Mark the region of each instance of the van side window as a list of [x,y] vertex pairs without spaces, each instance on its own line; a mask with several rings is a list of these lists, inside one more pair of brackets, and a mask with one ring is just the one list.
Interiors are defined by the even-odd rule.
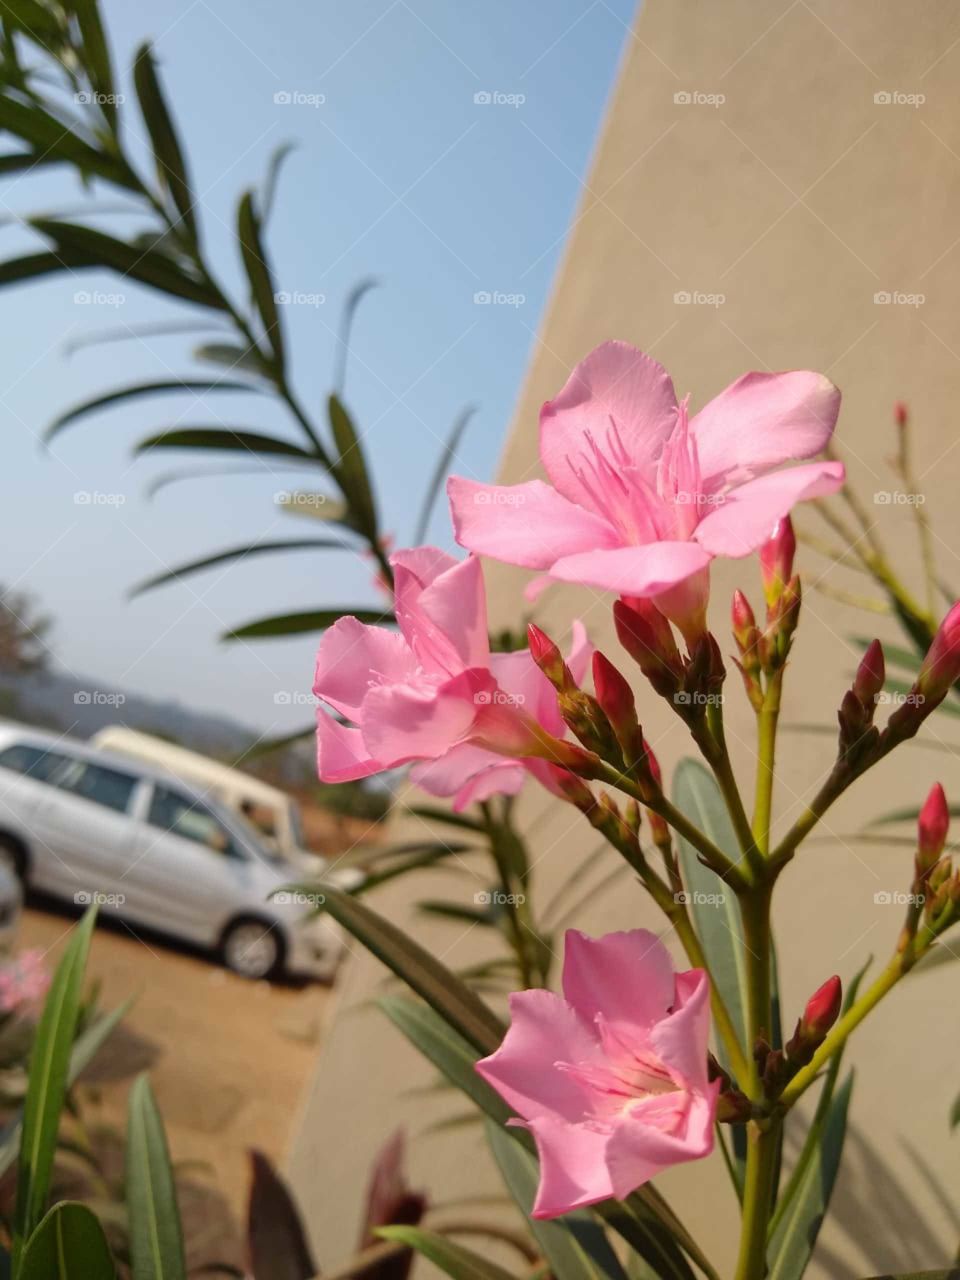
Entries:
[[11,745],[0,752],[0,766],[40,781],[49,781],[51,775],[56,769],[67,761],[68,757],[56,752],[23,743]]
[[215,852],[230,856],[240,856],[235,843],[229,832],[203,804],[171,789],[160,785],[154,786],[146,821],[151,825],[202,845]]
[[137,783],[136,777],[114,769],[94,764],[87,761],[73,759],[53,777],[53,785],[65,791],[119,812],[126,812]]

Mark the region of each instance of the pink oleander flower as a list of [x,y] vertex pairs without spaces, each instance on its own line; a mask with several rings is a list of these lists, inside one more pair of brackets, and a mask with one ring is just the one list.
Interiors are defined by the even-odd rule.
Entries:
[[499,1050],[477,1064],[477,1070],[515,1110],[536,1141],[540,1160],[540,1182],[532,1216],[548,1219],[610,1197],[622,1198],[669,1166],[708,1155],[713,1148],[715,1111],[721,1081],[708,1082],[709,985],[703,970],[675,973],[668,953],[656,936],[645,930],[613,933],[594,939],[572,929],[566,933],[562,996],[545,990],[524,991],[510,996],[511,1025]]
[[[321,781],[336,782],[361,778],[413,761],[412,780],[433,794],[454,796],[457,810],[497,793],[516,794],[531,771],[549,786],[549,776],[535,756],[552,754],[543,744],[543,733],[561,739],[566,732],[552,687],[533,662],[527,650],[503,654],[490,653],[484,587],[479,561],[473,556],[460,563],[436,548],[422,547],[393,554],[395,612],[400,632],[362,624],[354,617],[341,619],[325,633],[318,649],[314,694],[349,724],[342,723],[319,708],[317,724],[318,770]],[[576,623],[570,665],[576,679],[584,674],[591,652],[583,627]]]
[[520,566],[547,571],[549,578],[589,585],[635,597],[654,597],[663,612],[690,634],[701,628],[710,560],[717,556],[743,556],[757,549],[796,502],[834,492],[844,480],[843,464],[831,460],[784,468],[780,464],[814,457],[830,440],[839,410],[840,392],[828,379],[814,372],[748,373],[729,386],[688,422],[687,399],[678,404],[670,376],[659,363],[627,343],[609,340],[576,367],[558,396],[544,405],[540,417],[540,457],[550,483],[535,480],[512,486],[489,486],[453,476],[447,485],[457,540],[468,549]]
[[14,1014],[20,1015],[34,1013],[43,1000],[50,985],[50,978],[44,966],[44,953],[39,949],[31,949],[21,953],[10,962],[0,967],[0,1012],[7,1015]]

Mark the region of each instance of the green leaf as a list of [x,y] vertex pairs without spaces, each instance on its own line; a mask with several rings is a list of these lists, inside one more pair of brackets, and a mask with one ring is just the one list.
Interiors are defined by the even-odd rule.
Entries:
[[872,1280],[960,1280],[960,1267],[956,1266],[948,1269],[894,1274],[888,1273],[882,1276],[869,1278]]
[[173,1176],[163,1124],[147,1077],[142,1074],[134,1083],[129,1098],[126,1167],[126,1198],[128,1210],[133,1280],[187,1280],[182,1234]]
[[465,430],[477,409],[473,406],[468,406],[458,416],[445,442],[424,496],[412,542],[417,547],[425,542],[431,515],[444,480]]
[[950,1111],[949,1122],[951,1132],[955,1131],[960,1124],[960,1094],[958,1094],[954,1101]]
[[30,220],[30,225],[54,242],[58,248],[88,255],[101,265],[161,292],[208,308],[225,309],[224,300],[213,288],[189,274],[169,256],[154,249],[133,245],[90,227],[51,219],[39,218]]
[[417,902],[417,910],[424,914],[474,926],[493,928],[499,927],[497,917],[488,906],[471,906],[449,901],[430,899]]
[[76,16],[83,46],[83,65],[93,87],[101,95],[100,110],[115,127],[117,116],[116,92],[109,48],[99,9],[98,0],[70,0],[69,6]]
[[375,1234],[383,1239],[404,1243],[426,1258],[455,1280],[515,1280],[511,1273],[478,1254],[436,1233],[409,1226],[391,1225],[375,1229]]
[[139,194],[141,186],[136,176],[122,159],[100,151],[86,141],[55,116],[50,114],[34,103],[27,104],[17,101],[8,94],[0,97],[0,130],[5,130],[31,147],[49,163],[55,160],[72,163],[86,176],[97,176]]
[[454,1029],[482,1054],[492,1053],[501,1042],[505,1030],[500,1019],[450,971],[415,941],[361,902],[324,882],[325,910],[349,933],[378,958],[420,996]]
[[140,396],[171,392],[188,392],[199,395],[215,391],[220,392],[255,391],[259,389],[250,383],[225,379],[201,380],[187,378],[137,383],[97,397],[71,409],[57,417],[47,430],[44,437],[47,442],[67,426],[90,414]]
[[134,448],[134,454],[140,454],[161,449],[197,449],[242,452],[268,456],[293,457],[304,461],[315,462],[314,456],[292,442],[243,428],[235,429],[204,427],[178,427],[154,435],[139,442]]
[[0,263],[0,286],[37,278],[60,271],[79,269],[96,265],[95,259],[88,254],[63,249],[58,252],[44,252],[27,255]]
[[377,531],[377,519],[374,499],[363,451],[353,420],[337,396],[332,393],[328,400],[328,412],[330,425],[338,456],[334,469],[334,473],[355,517],[358,527],[375,538]]
[[13,1270],[17,1270],[26,1239],[30,1236],[45,1211],[61,1115],[66,1094],[68,1075],[80,1009],[85,969],[97,910],[91,907],[75,928],[59,963],[45,1001],[30,1058],[28,1090],[25,1102],[18,1169],[16,1203],[13,1220]]
[[483,824],[466,814],[456,813],[438,806],[414,805],[407,808],[408,812],[428,822],[437,822],[481,834],[484,830]]
[[251,622],[223,634],[222,639],[229,640],[278,637],[324,630],[344,616],[354,616],[361,622],[369,624],[385,624],[394,620],[389,612],[360,608],[345,607],[337,609],[324,609],[269,617]]
[[150,43],[145,43],[139,49],[134,60],[134,83],[142,113],[150,136],[158,177],[164,189],[168,192],[190,242],[195,245],[198,240],[198,230],[194,210],[195,202],[183,152],[159,82]]
[[261,227],[265,226],[271,214],[275,198],[280,171],[286,159],[296,148],[296,142],[287,141],[276,147],[270,155],[261,193],[260,206],[262,210]]
[[86,1205],[65,1201],[54,1206],[41,1221],[26,1244],[17,1274],[19,1280],[114,1280],[116,1269],[102,1228],[94,1213]]
[[532,1219],[531,1214],[538,1184],[539,1171],[536,1157],[517,1142],[502,1126],[486,1120],[487,1138],[503,1180],[528,1224],[556,1280],[626,1280],[626,1275],[601,1226],[591,1214],[585,1211],[575,1211],[553,1221]]
[[254,543],[220,552],[196,561],[187,563],[143,581],[129,590],[129,597],[133,598],[163,584],[186,577],[193,573],[237,560],[247,559],[261,554],[282,551],[328,549],[344,549],[345,544],[331,539],[309,539]]
[[65,354],[71,355],[83,349],[93,346],[134,340],[139,341],[142,337],[174,336],[204,332],[224,333],[223,324],[217,320],[198,317],[185,321],[156,322],[139,325],[129,325],[117,328],[102,330],[72,338],[63,348]]
[[689,1264],[661,1222],[642,1205],[629,1205],[616,1201],[606,1201],[594,1206],[594,1211],[628,1243],[632,1249],[652,1267],[657,1280],[694,1280],[694,1274]]
[[366,278],[358,282],[350,292],[344,304],[340,318],[337,365],[333,381],[334,388],[338,396],[344,396],[347,366],[353,325],[359,304],[365,295],[378,286],[379,282],[374,278]]
[[[747,985],[742,941],[743,931],[737,898],[712,871],[701,864],[696,850],[680,837],[679,853],[685,888],[692,900],[689,909],[718,989],[730,1013],[741,1047],[746,1046]],[[739,846],[723,801],[712,775],[697,760],[683,759],[675,771],[672,797],[674,804],[710,838],[719,849],[735,860],[739,857]],[[728,1067],[721,1044],[716,1046],[723,1065]]]
[[367,874],[362,882],[352,892],[355,896],[367,893],[383,884],[407,874],[432,866],[451,857],[459,857],[467,853],[480,852],[479,849],[464,845],[453,846],[440,844],[429,844],[421,846],[420,852],[392,862],[384,869]]
[[251,293],[278,368],[282,370],[285,362],[284,343],[279,314],[277,309],[274,285],[261,235],[260,224],[253,203],[253,193],[248,191],[241,198],[238,208],[238,233],[243,264],[250,284]]
[[775,1226],[769,1242],[767,1280],[800,1280],[811,1257],[820,1227],[827,1211],[840,1163],[845,1137],[847,1112],[855,1074],[851,1071],[831,1100],[826,1116],[820,1143],[815,1156],[807,1165],[789,1207]]

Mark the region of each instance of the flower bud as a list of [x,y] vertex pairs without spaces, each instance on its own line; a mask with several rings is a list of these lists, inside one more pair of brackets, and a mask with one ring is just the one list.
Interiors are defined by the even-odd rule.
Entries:
[[752,638],[757,629],[755,616],[752,608],[748,600],[741,590],[737,589],[734,593],[731,610],[732,623],[735,640],[742,651],[752,647]]
[[609,722],[623,753],[624,761],[629,769],[642,753],[642,739],[637,716],[634,694],[626,679],[598,649],[593,655],[592,665],[595,691],[597,703]]
[[917,868],[919,873],[929,872],[939,860],[945,845],[949,827],[950,815],[944,791],[940,783],[936,783],[932,787],[920,812],[918,820],[918,837]]
[[583,812],[588,812],[596,803],[592,792],[583,780],[564,768],[551,764],[545,764],[541,775],[545,786],[560,798],[571,803]]
[[672,698],[683,675],[683,667],[670,624],[661,612],[648,599],[623,597],[614,603],[614,618],[618,637],[622,645],[639,666],[656,691],[664,697]]
[[942,701],[952,686],[960,677],[960,602],[956,602],[940,625],[920,668],[915,687],[916,691],[925,699],[926,705],[924,709],[926,714]]
[[825,982],[809,999],[801,1019],[800,1027],[804,1038],[817,1044],[821,1043],[839,1016],[842,1002],[842,986],[840,978],[835,975]]
[[527,629],[527,634],[529,650],[534,662],[557,690],[562,691],[576,686],[557,645],[535,624],[529,623]]
[[796,549],[796,540],[790,516],[785,516],[776,523],[770,536],[760,549],[760,565],[764,593],[768,606],[772,607],[776,604],[793,575],[793,566]]
[[908,424],[909,418],[908,406],[902,401],[897,400],[894,404],[893,411],[894,420],[895,424],[899,430],[903,430]]
[[882,690],[885,680],[885,665],[882,647],[879,641],[874,639],[867,648],[859,665],[853,684],[853,691],[865,709],[872,713],[877,697]]

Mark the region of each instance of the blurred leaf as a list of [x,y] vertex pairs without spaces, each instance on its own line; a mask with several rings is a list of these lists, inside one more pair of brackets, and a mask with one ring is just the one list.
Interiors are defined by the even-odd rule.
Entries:
[[426,1258],[455,1280],[516,1280],[509,1272],[476,1253],[434,1232],[424,1231],[412,1226],[395,1225],[378,1228],[376,1234],[386,1240],[402,1242]]
[[56,252],[49,251],[27,255],[0,263],[0,286],[36,278],[55,273],[59,271],[80,269],[96,265],[94,260],[90,255],[64,249]]
[[138,341],[144,337],[186,335],[206,331],[223,333],[222,325],[199,318],[187,321],[158,322],[136,326],[125,326],[82,335],[64,344],[64,354],[71,355],[90,346],[134,340]]
[[0,156],[0,176],[31,170],[35,168],[44,167],[63,162],[61,157],[47,155],[33,151],[19,153],[12,153]]
[[832,1098],[826,1113],[821,1141],[798,1181],[797,1191],[786,1211],[776,1224],[769,1241],[767,1280],[800,1280],[810,1259],[822,1222],[827,1211],[840,1163],[845,1139],[847,1111],[855,1073],[851,1072]]
[[134,446],[134,453],[140,454],[159,449],[197,449],[242,452],[275,456],[292,457],[312,462],[314,457],[292,442],[243,428],[233,429],[214,427],[177,427],[147,438]]
[[429,822],[433,821],[471,831],[480,833],[484,831],[483,824],[465,814],[453,812],[438,806],[414,805],[407,808],[408,812]]
[[[302,490],[296,490],[279,498],[277,504],[285,514],[306,517],[326,523],[335,522],[351,528],[355,527],[349,510],[345,503],[330,499],[326,494]],[[311,461],[316,462],[315,456],[310,455]]]
[[46,1208],[61,1113],[66,1095],[68,1075],[80,1010],[85,969],[97,913],[95,907],[90,907],[73,931],[62,956],[47,995],[31,1052],[28,1089],[24,1107],[13,1226],[13,1259],[16,1272],[26,1240],[32,1233]]
[[342,617],[351,616],[366,624],[382,624],[392,621],[392,615],[388,612],[359,608],[344,607],[339,609],[327,609],[275,616],[255,621],[223,634],[221,638],[227,640],[279,637],[323,630],[331,626]]
[[260,206],[262,210],[261,226],[265,226],[272,212],[280,171],[285,160],[296,148],[296,142],[286,141],[275,148],[270,157],[261,193]]
[[[915,822],[919,819],[920,806],[907,806],[891,811],[872,819],[868,824],[865,838],[869,838],[869,830],[874,827],[907,822]],[[949,805],[948,810],[951,817],[960,817],[960,805]],[[916,843],[912,839],[909,843]]]
[[145,494],[150,500],[163,490],[174,484],[187,480],[219,479],[231,476],[262,476],[268,473],[275,477],[279,472],[299,470],[292,462],[273,466],[265,459],[260,465],[256,464],[205,468],[186,468],[163,472],[152,479],[146,487]]
[[491,911],[489,906],[471,906],[449,901],[429,899],[417,902],[417,910],[421,913],[481,927],[492,928],[498,927],[499,922],[497,914]]
[[364,454],[353,420],[336,395],[332,394],[328,400],[329,421],[338,456],[334,469],[335,475],[356,519],[358,527],[373,538],[377,536],[377,520],[374,500]]
[[415,941],[364,904],[325,882],[324,887],[325,909],[341,926],[379,959],[430,1005],[444,1021],[484,1055],[493,1052],[503,1038],[504,1027],[492,1011],[444,966]]
[[282,371],[285,361],[283,334],[276,302],[275,289],[262,240],[259,221],[254,206],[252,192],[248,191],[242,196],[238,208],[238,233],[243,263],[250,286],[253,300],[261,319],[266,338],[273,352],[278,369]]
[[258,350],[254,347],[244,347],[238,344],[222,342],[201,344],[194,349],[193,354],[196,359],[219,365],[229,370],[236,368],[261,376],[265,373],[264,363]]
[[[406,1143],[404,1131],[399,1127],[386,1141],[376,1154],[370,1174],[360,1235],[361,1252],[378,1241],[377,1229],[394,1224],[416,1226],[422,1219],[427,1207],[427,1200],[424,1194],[411,1188],[406,1175]],[[404,1250],[381,1260],[372,1268],[363,1270],[363,1280],[407,1280],[413,1260],[412,1251]]]
[[140,106],[150,137],[160,183],[169,194],[191,244],[197,244],[199,234],[194,211],[195,203],[187,170],[185,158],[157,76],[151,45],[145,42],[138,50],[134,62],[134,82]]
[[329,539],[311,539],[254,543],[223,551],[196,561],[187,563],[150,578],[134,586],[128,593],[130,599],[156,587],[218,565],[277,551],[329,549],[344,549],[345,544]]
[[449,857],[480,851],[469,846],[425,845],[420,852],[392,863],[382,870],[370,872],[356,889],[352,890],[354,896],[365,894],[387,882],[412,872],[433,866]]
[[[913,682],[896,679],[887,678],[885,685],[885,690],[905,697],[911,695],[913,687]],[[954,717],[960,716],[960,704],[952,702],[949,699],[940,703],[937,709],[938,713],[942,712]]]
[[73,163],[84,175],[95,175],[134,192],[140,193],[140,184],[136,176],[122,159],[97,150],[55,116],[50,114],[34,103],[25,104],[3,94],[0,98],[0,130],[5,130],[31,147],[49,163],[55,160]]
[[247,1246],[252,1280],[310,1280],[319,1271],[313,1260],[299,1213],[290,1192],[268,1158],[256,1149],[250,1152],[252,1176],[248,1213]]
[[209,380],[200,380],[192,378],[183,378],[139,383],[96,397],[58,416],[46,431],[44,440],[49,441],[65,427],[90,414],[119,403],[145,395],[172,392],[187,392],[198,394],[213,392],[241,392],[258,391],[257,387],[249,383],[225,379]]
[[126,1201],[128,1211],[132,1280],[186,1280],[186,1267],[180,1218],[168,1148],[162,1121],[147,1077],[141,1074],[133,1084],[129,1096],[126,1164]]
[[869,1278],[872,1280],[960,1280],[960,1265],[948,1269],[894,1274],[888,1273],[881,1276]]
[[65,1201],[54,1206],[41,1221],[25,1246],[17,1275],[19,1280],[114,1280],[116,1270],[104,1232],[95,1214],[86,1205]]
[[67,4],[76,16],[83,47],[83,65],[93,87],[102,98],[98,104],[106,118],[115,126],[117,117],[116,92],[109,48],[99,10],[98,0],[67,0]]
[[353,324],[359,303],[366,294],[378,286],[379,282],[372,277],[362,280],[352,289],[343,306],[340,321],[338,356],[333,383],[334,389],[338,397],[344,394],[345,389],[347,366]]
[[5,21],[29,34],[38,44],[45,45],[48,40],[53,40],[55,44],[61,44],[63,36],[63,30],[55,10],[35,0],[5,0],[3,14]]
[[958,1094],[954,1101],[950,1111],[949,1122],[951,1132],[955,1131],[960,1125],[960,1094]]
[[431,515],[445,478],[464,432],[476,410],[475,406],[467,406],[456,419],[442,450],[424,496],[412,543],[412,545],[420,545],[425,542]]
[[206,307],[224,309],[225,303],[218,293],[207,284],[188,275],[173,259],[159,251],[130,244],[98,230],[75,223],[40,218],[31,220],[30,224],[41,234],[53,240],[57,247],[93,257],[97,263],[161,292]]

